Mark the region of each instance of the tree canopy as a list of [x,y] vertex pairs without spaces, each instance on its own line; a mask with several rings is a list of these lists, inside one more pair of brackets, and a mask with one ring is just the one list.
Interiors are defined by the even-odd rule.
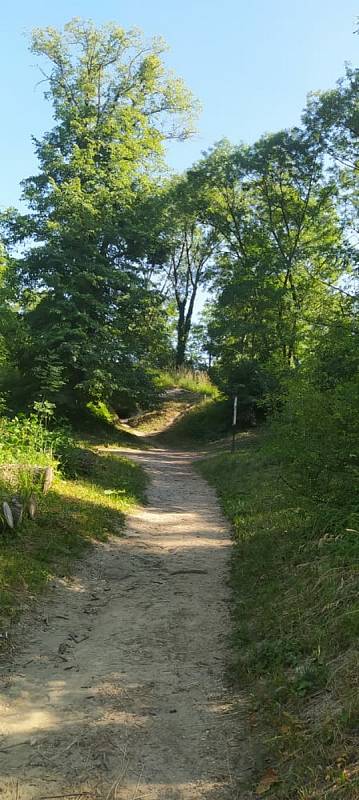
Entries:
[[[2,385],[11,392],[11,372],[22,384],[27,402],[43,397],[65,409],[79,409],[94,399],[121,405],[127,395],[146,407],[154,398],[153,371],[163,366],[185,366],[192,353],[210,351],[211,375],[227,394],[241,387],[243,404],[272,408],[287,379],[320,369],[334,375],[329,352],[336,353],[338,380],[346,347],[353,370],[352,344],[356,335],[355,277],[357,266],[358,206],[358,69],[348,68],[333,90],[310,95],[299,127],[265,135],[252,145],[219,142],[183,175],[169,175],[165,162],[165,145],[168,138],[184,139],[192,134],[197,104],[181,80],[167,71],[162,57],[166,46],[160,38],[146,41],[138,30],[126,31],[113,23],[97,29],[93,23],[74,19],[61,31],[51,28],[34,30],[30,48],[40,59],[41,78],[54,115],[54,127],[34,143],[40,171],[23,181],[24,214],[10,208],[2,217],[3,241],[1,299],[3,314],[1,337]],[[199,326],[196,321],[196,302],[205,291],[211,306]]]

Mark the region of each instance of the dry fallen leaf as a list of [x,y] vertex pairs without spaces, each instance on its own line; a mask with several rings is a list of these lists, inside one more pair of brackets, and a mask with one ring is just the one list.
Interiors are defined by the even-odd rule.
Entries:
[[280,728],[281,733],[286,734],[290,732],[290,726],[288,725],[283,724]]
[[278,775],[274,769],[269,768],[264,774],[258,785],[255,792],[259,795],[263,795],[270,789],[272,785],[278,783],[279,779]]

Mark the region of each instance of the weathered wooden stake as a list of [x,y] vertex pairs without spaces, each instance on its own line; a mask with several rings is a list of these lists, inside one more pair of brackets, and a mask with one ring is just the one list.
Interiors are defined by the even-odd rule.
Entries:
[[29,499],[28,506],[28,512],[30,519],[34,519],[36,514],[37,507],[36,500],[34,495],[31,495]]
[[47,493],[51,486],[53,482],[54,475],[54,471],[52,467],[48,466],[45,470],[44,472],[43,491],[45,493]]

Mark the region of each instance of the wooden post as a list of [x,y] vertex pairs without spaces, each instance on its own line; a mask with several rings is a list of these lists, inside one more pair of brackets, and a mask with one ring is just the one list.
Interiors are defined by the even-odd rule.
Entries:
[[235,438],[237,419],[238,396],[239,395],[234,396],[233,410],[232,431],[232,439],[231,452],[234,453],[235,451]]
[[47,493],[49,490],[53,482],[54,476],[54,472],[53,467],[49,466],[44,470],[43,479],[43,493]]

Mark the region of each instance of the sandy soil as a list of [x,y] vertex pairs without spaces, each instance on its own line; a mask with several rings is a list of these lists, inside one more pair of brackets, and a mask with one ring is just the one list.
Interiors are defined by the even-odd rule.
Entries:
[[219,511],[215,494],[193,470],[191,454],[154,449],[127,453],[141,463],[151,476],[147,506],[129,517],[125,536],[97,547],[71,580],[55,580],[37,612],[18,625],[19,646],[14,662],[3,677],[0,704],[0,800],[34,800],[57,796],[85,797],[102,800],[223,800],[239,798],[237,777],[250,768],[238,701],[234,704],[225,680],[229,628],[227,575],[230,546],[229,533]]

